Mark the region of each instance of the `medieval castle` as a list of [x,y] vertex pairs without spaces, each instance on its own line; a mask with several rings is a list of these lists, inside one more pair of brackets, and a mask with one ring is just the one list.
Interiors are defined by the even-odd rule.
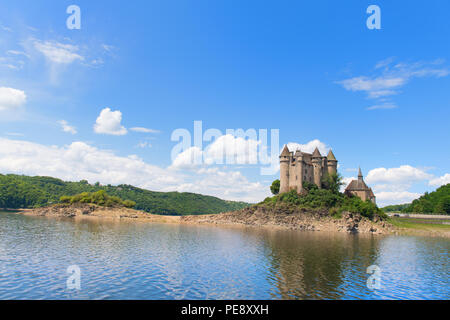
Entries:
[[[316,184],[321,189],[323,179],[330,175],[337,174],[337,165],[338,163],[331,149],[326,157],[321,155],[317,147],[312,154],[306,153],[298,149],[295,153],[290,151],[286,144],[280,156],[280,193],[284,193],[295,189],[299,194],[303,189],[304,181]],[[369,200],[375,203],[375,197],[371,188],[366,185],[362,176],[361,170],[359,170],[358,180],[352,181],[345,190],[345,194],[351,194],[359,197],[364,201]]]

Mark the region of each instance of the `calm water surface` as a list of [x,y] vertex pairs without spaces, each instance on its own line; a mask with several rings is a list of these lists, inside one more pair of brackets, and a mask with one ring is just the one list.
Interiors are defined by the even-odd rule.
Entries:
[[[272,231],[249,228],[238,228],[96,221],[27,217],[0,212],[0,299],[450,299],[450,287],[449,240],[437,238],[388,236],[379,237],[285,231]],[[81,291],[67,290],[67,267],[77,264],[81,270]],[[372,291],[365,286],[369,275],[365,271],[370,264],[381,267],[381,289]]]

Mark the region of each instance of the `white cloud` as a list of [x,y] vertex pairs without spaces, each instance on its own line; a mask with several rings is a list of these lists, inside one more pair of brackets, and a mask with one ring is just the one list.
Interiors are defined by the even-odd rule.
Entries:
[[376,195],[378,205],[381,207],[388,205],[400,204],[409,203],[418,198],[422,195],[418,193],[414,193],[406,191],[392,191],[390,192],[379,192],[375,193]]
[[343,185],[341,187],[340,191],[342,192],[346,191],[345,190],[352,180],[356,180],[358,178],[354,177],[343,177],[342,179]]
[[427,183],[431,186],[439,186],[450,182],[450,173],[437,178],[433,175],[426,172],[427,169],[421,169],[413,167],[409,165],[405,165],[395,168],[377,168],[370,171],[365,179],[368,184],[373,184],[372,188],[377,198],[377,202],[382,206],[396,204],[408,203],[422,195],[416,192],[412,192],[409,190],[414,184],[421,183]]
[[55,146],[47,146],[27,141],[15,140],[0,138],[0,172],[33,175],[42,175],[51,176],[70,181],[78,181],[86,178],[91,184],[98,181],[103,184],[129,184],[150,190],[163,191],[196,192],[230,200],[237,200],[255,202],[263,200],[269,193],[269,188],[257,182],[251,182],[238,171],[223,171],[211,168],[191,174],[187,174],[183,172],[170,170],[147,163],[142,159],[134,155],[126,157],[117,156],[111,151],[99,149],[83,142],[74,142],[70,145],[61,147]]
[[371,110],[386,109],[394,109],[398,107],[398,106],[392,103],[384,103],[386,104],[375,105],[367,108],[367,110]]
[[153,129],[146,128],[142,127],[134,127],[129,129],[132,131],[142,133],[159,133],[160,131]]
[[205,193],[205,191],[220,198],[234,200],[253,202],[258,202],[271,195],[269,186],[265,186],[258,182],[249,182],[247,178],[238,171],[222,171],[215,168],[210,168],[208,169],[201,169],[196,172],[196,175],[200,178],[193,182],[184,183],[176,187],[176,191],[183,192]]
[[145,141],[144,142],[140,142],[135,146],[138,148],[151,148],[152,146],[149,142]]
[[15,56],[23,56],[27,58],[30,58],[30,56],[26,53],[22,51],[14,50],[9,50],[8,49],[7,54]]
[[420,181],[431,179],[432,175],[427,173],[421,169],[415,168],[409,165],[404,165],[397,168],[388,168],[390,169],[382,168],[377,168],[370,171],[366,177],[366,181],[371,184],[376,183],[382,183],[409,184]]
[[296,152],[294,151],[300,150],[303,152],[309,153],[313,153],[317,147],[322,155],[322,156],[326,156],[330,149],[326,144],[317,139],[316,139],[304,144],[300,144],[291,142],[287,144],[288,148],[291,152]]
[[24,105],[26,103],[27,97],[24,91],[12,88],[2,87],[0,87],[0,111],[5,110],[17,108]]
[[180,178],[166,170],[146,163],[141,159],[135,156],[123,157],[116,156],[113,152],[96,148],[83,142],[75,142],[65,147],[50,146],[24,141],[0,138],[0,171],[5,172],[32,175],[47,175],[56,177],[66,180],[76,181],[86,179],[91,182],[99,181],[104,184],[118,184],[127,183],[148,188],[159,189],[163,186],[174,185],[181,182]]
[[232,164],[256,164],[258,160],[258,145],[260,145],[259,141],[252,139],[245,139],[241,137],[236,137],[230,134],[226,134],[221,136],[206,148],[206,158],[205,160],[207,164],[221,164],[225,163]]
[[[399,89],[415,78],[431,77],[440,78],[450,75],[450,68],[443,66],[444,60],[439,60],[431,62],[401,63],[393,64],[395,58],[388,58],[378,63],[375,68],[377,74],[372,76],[359,76],[336,82],[341,85],[348,91],[361,92],[365,92],[370,99],[384,99],[390,96],[396,95],[400,93]],[[383,103],[368,108],[368,110],[383,109],[392,109],[396,107],[394,103]]]
[[34,48],[43,54],[50,62],[58,64],[70,64],[77,60],[84,61],[84,57],[77,53],[78,47],[74,45],[60,43],[56,41],[44,41],[34,40]]
[[24,136],[24,134],[15,132],[7,132],[6,135],[10,136],[14,136],[19,137],[20,135],[20,137]]
[[374,92],[381,92],[379,91],[384,90],[400,87],[406,83],[406,79],[397,77],[380,77],[372,79],[368,77],[362,76],[361,77],[357,77],[344,80],[339,82],[346,90],[353,91],[365,91],[369,93]]
[[10,28],[2,25],[0,25],[0,29],[1,29],[8,32],[12,32],[14,31]]
[[178,154],[174,160],[173,161],[171,167],[173,169],[189,169],[194,168],[203,164],[203,152],[200,148],[196,147],[192,147]]
[[450,174],[448,173],[447,172],[444,176],[438,177],[430,180],[429,183],[430,186],[434,186],[439,187],[443,185],[449,184],[450,182]]
[[388,58],[378,62],[375,67],[375,69],[379,69],[382,68],[387,67],[395,61],[394,57],[390,57]]
[[107,52],[110,52],[115,49],[115,47],[111,45],[103,44],[101,45],[103,49]]
[[177,155],[172,164],[171,168],[184,168],[182,169],[193,168],[203,165],[224,164],[257,164],[258,160],[258,147],[261,143],[253,139],[245,139],[241,137],[236,137],[230,134],[219,136],[214,142],[213,142],[206,147],[204,151],[197,147],[191,147]]
[[94,131],[100,134],[119,135],[123,135],[127,134],[127,129],[121,125],[122,117],[122,113],[119,111],[113,111],[109,108],[104,108],[101,112],[99,116],[96,120],[96,124],[94,126]]
[[68,124],[69,123],[65,120],[61,120],[57,122],[61,125],[61,126],[64,132],[70,133],[73,134],[73,135],[77,133],[77,132],[76,128]]

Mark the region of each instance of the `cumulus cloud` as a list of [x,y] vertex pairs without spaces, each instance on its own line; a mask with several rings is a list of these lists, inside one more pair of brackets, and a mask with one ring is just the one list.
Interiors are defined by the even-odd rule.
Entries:
[[186,150],[178,154],[174,160],[172,162],[171,168],[174,169],[187,169],[194,168],[203,164],[203,152],[200,148],[196,147],[191,147]]
[[56,41],[43,41],[35,40],[33,44],[35,49],[42,53],[50,62],[58,64],[70,64],[77,60],[84,61],[84,57],[77,53],[78,51],[78,46],[67,44],[60,43]]
[[119,110],[113,111],[109,108],[104,108],[96,120],[94,127],[94,131],[99,134],[119,135],[123,135],[127,134],[127,129],[121,125],[122,118],[122,114]]
[[444,174],[446,175],[440,177],[434,178],[429,181],[429,185],[439,187],[443,185],[448,184],[450,183],[450,174],[448,173]]
[[86,178],[91,184],[98,181],[103,184],[129,184],[151,190],[164,191],[196,192],[219,197],[228,200],[237,200],[255,202],[263,200],[268,194],[268,186],[264,186],[259,183],[250,182],[247,178],[238,171],[222,171],[218,169],[199,171],[192,174],[171,170],[147,163],[142,159],[134,155],[126,157],[118,156],[112,151],[99,149],[84,142],[75,142],[66,146],[48,146],[26,141],[0,138],[0,172],[33,175],[43,175],[56,177],[68,181],[78,181]]
[[233,164],[256,164],[258,160],[258,146],[261,142],[253,139],[245,139],[241,137],[236,137],[230,134],[226,134],[221,136],[206,148],[206,164],[220,164],[224,163]]
[[431,179],[433,176],[420,169],[413,167],[409,165],[403,165],[397,168],[378,168],[370,170],[366,178],[366,181],[371,184],[376,183],[384,183],[405,184],[409,184],[420,181]]
[[316,139],[304,144],[300,144],[291,142],[287,144],[288,148],[291,152],[296,152],[294,151],[300,150],[303,152],[309,153],[313,153],[316,148],[318,148],[320,152],[323,156],[327,155],[330,149],[326,144],[317,139]]
[[59,120],[58,122],[61,126],[63,131],[69,133],[73,134],[73,135],[77,133],[77,132],[76,128],[70,125],[69,124],[66,120]]
[[225,164],[257,164],[258,160],[258,147],[261,143],[259,141],[252,139],[245,139],[241,137],[236,137],[230,134],[219,136],[214,142],[213,142],[206,147],[205,152],[198,147],[191,147],[177,155],[173,161],[172,168],[192,168],[202,165]]
[[24,91],[12,88],[4,87],[0,87],[0,111],[5,110],[17,108],[25,104],[26,102],[27,97]]
[[149,188],[159,189],[161,185],[167,185],[181,183],[180,178],[158,167],[146,163],[141,159],[135,156],[123,157],[116,156],[113,152],[99,149],[83,142],[75,142],[65,147],[50,146],[24,141],[0,138],[0,172],[20,173],[30,175],[47,175],[56,177],[66,180],[76,181],[86,179],[92,182],[100,181],[105,184],[115,184],[128,183]]
[[405,191],[396,191],[398,192],[393,191],[387,192],[389,191],[385,191],[383,192],[379,192],[375,193],[377,200],[378,205],[383,207],[383,206],[396,204],[400,204],[409,203],[418,198],[422,195],[422,194]]
[[377,198],[377,202],[382,206],[396,204],[408,203],[421,196],[421,194],[410,190],[415,184],[427,184],[430,186],[438,187],[445,184],[450,183],[450,174],[439,177],[429,173],[424,169],[416,168],[409,165],[404,165],[394,168],[378,168],[370,170],[365,180],[369,184],[371,185]]
[[142,133],[159,133],[159,131],[154,129],[152,129],[141,127],[134,127],[129,129],[132,131]]
[[270,195],[269,186],[265,186],[258,182],[249,182],[247,178],[239,171],[223,171],[216,168],[202,168],[195,173],[199,178],[195,181],[181,184],[175,188],[176,190],[182,192],[186,192],[204,193],[207,189],[209,193],[224,199],[230,199],[251,202],[257,202],[262,200]]

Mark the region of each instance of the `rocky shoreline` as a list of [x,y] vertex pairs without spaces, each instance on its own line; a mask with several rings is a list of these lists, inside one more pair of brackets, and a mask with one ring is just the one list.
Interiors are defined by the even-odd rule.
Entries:
[[288,206],[272,208],[268,208],[264,206],[253,206],[242,210],[212,215],[168,216],[155,215],[141,211],[120,207],[110,208],[89,204],[59,204],[54,206],[19,211],[18,213],[23,215],[49,217],[84,218],[118,219],[123,220],[162,223],[197,224],[224,225],[263,227],[308,231],[343,232],[350,233],[375,234],[379,235],[392,233],[396,231],[394,227],[385,221],[379,220],[372,221],[360,215],[348,212],[344,213],[341,218],[330,217],[329,213],[325,210],[312,211],[294,208]]
[[50,217],[69,218],[90,218],[113,219],[154,222],[167,223],[177,223],[180,217],[155,215],[132,209],[121,207],[103,207],[92,204],[58,204],[52,206],[33,209],[29,209],[18,211],[19,214],[30,216]]
[[327,210],[322,210],[312,211],[304,209],[299,209],[287,206],[282,207],[270,208],[263,206],[253,206],[242,210],[214,215],[188,216],[181,217],[181,222],[198,223],[196,224],[238,225],[262,227],[273,227],[285,229],[307,231],[343,232],[357,234],[355,233],[370,234],[388,234],[396,231],[394,227],[385,221],[378,218],[372,221],[358,214],[348,212],[344,212],[341,218],[335,218],[330,216]]

